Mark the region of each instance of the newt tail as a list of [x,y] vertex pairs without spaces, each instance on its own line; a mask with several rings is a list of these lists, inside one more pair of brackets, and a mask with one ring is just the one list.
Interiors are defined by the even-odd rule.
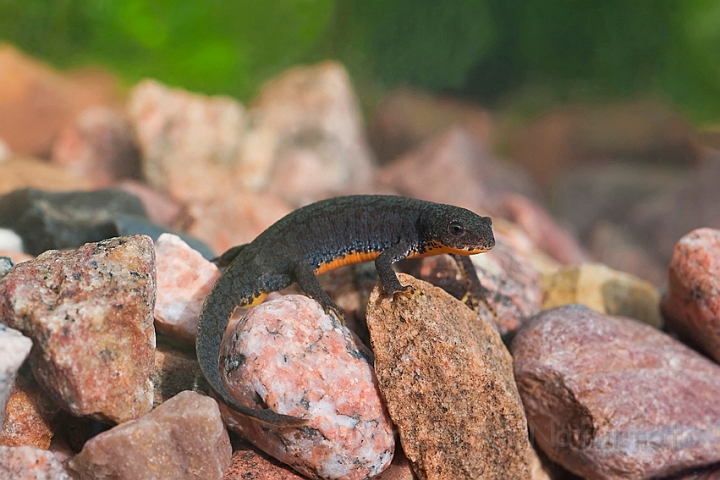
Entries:
[[[392,296],[409,288],[401,285],[392,267],[398,260],[448,253],[459,261],[465,257],[490,250],[495,244],[491,219],[459,207],[394,196],[360,195],[327,199],[295,210],[271,226],[250,243],[230,249],[217,259],[217,264],[227,267],[205,301],[199,324],[196,346],[199,363],[208,382],[226,404],[242,414],[268,424],[284,427],[295,427],[307,424],[305,419],[280,414],[268,409],[261,410],[242,405],[229,394],[220,376],[219,355],[221,341],[232,313],[237,306],[251,306],[261,302],[267,293],[280,290],[296,282],[304,293],[319,302],[326,312],[334,312],[342,321],[344,312],[321,287],[315,275],[341,266],[366,261],[374,261],[385,295]],[[462,261],[466,275],[475,274],[469,263]],[[479,285],[476,275],[470,286]]]

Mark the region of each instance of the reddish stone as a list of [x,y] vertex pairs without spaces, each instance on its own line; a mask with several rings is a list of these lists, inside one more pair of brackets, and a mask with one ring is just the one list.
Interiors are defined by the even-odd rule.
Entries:
[[231,465],[226,471],[221,480],[303,480],[305,477],[299,475],[290,468],[284,465],[271,457],[256,450],[249,446],[246,446],[233,452]]
[[212,247],[215,252],[222,253],[234,246],[249,243],[272,224],[292,211],[291,207],[275,196],[264,193],[259,193],[248,190],[237,190],[228,194],[222,201],[204,202],[193,202],[188,207],[188,214],[192,219],[192,223],[188,229],[188,233],[203,241]]
[[59,131],[73,120],[74,116],[90,105],[115,103],[118,97],[118,92],[116,80],[106,73],[89,71],[61,74],[42,63],[28,57],[7,44],[0,44],[0,136],[16,154],[47,156]]
[[226,408],[222,409],[228,427],[237,432],[267,453],[311,478],[336,478],[361,479],[376,475],[389,466],[395,446],[392,425],[381,401],[372,367],[348,329],[343,327],[334,315],[326,314],[317,302],[301,295],[287,295],[252,308],[226,338],[220,353],[220,367],[229,391],[244,404],[261,408],[268,407],[279,413],[307,418],[309,425],[299,428],[276,428],[253,421]]
[[75,251],[48,251],[30,261],[19,264],[0,281],[0,320],[23,332],[35,341],[30,363],[39,382],[61,406],[76,415],[90,415],[102,421],[121,422],[140,416],[151,408],[155,334],[153,326],[153,310],[155,298],[155,268],[152,241],[147,236],[129,236],[87,244]]
[[527,413],[530,430],[539,447],[554,461],[571,471],[587,479],[641,479],[658,478],[720,461],[720,404],[716,401],[720,387],[720,367],[684,345],[654,328],[627,318],[600,314],[580,305],[570,305],[542,312],[514,338],[511,347],[515,364],[515,377]]
[[521,195],[515,194],[505,194],[500,199],[500,204],[498,208],[498,214],[522,227],[536,246],[562,264],[567,265],[581,263],[589,261],[589,257],[576,240],[569,232],[558,224],[549,214],[533,201]]
[[89,178],[94,188],[106,188],[117,180],[125,178],[141,178],[139,150],[132,127],[127,119],[114,109],[102,106],[93,106],[81,112],[73,125],[64,128],[53,145],[50,161],[64,166],[72,175]]
[[462,303],[440,289],[407,275],[399,274],[401,284],[411,286],[418,292],[412,295],[400,294],[391,299],[380,295],[379,286],[374,290],[368,305],[367,318],[379,384],[391,418],[398,428],[403,449],[419,479],[483,478],[488,479],[530,479],[531,454],[526,422],[519,396],[513,380],[512,360],[494,327]]
[[156,480],[174,478],[206,480],[221,479],[231,460],[232,451],[227,431],[224,427],[215,401],[207,396],[192,392],[182,392],[139,419],[119,425],[94,437],[86,443],[81,452],[65,464],[75,477],[84,479],[107,478],[139,479]]
[[133,180],[124,180],[114,186],[135,196],[140,199],[149,219],[156,224],[171,227],[177,227],[176,223],[182,213],[182,206],[163,193],[156,190],[144,183]]
[[375,177],[379,185],[390,188],[403,195],[441,203],[456,205],[478,212],[494,211],[500,194],[508,191],[531,192],[533,188],[519,169],[497,163],[486,149],[463,127],[452,127],[441,135],[429,139],[416,149],[404,155],[381,169]]
[[693,231],[681,238],[676,245],[669,269],[669,282],[668,289],[661,302],[661,308],[669,330],[676,333],[682,338],[699,347],[720,363],[720,230],[704,228]]
[[426,94],[405,88],[399,88],[389,92],[380,102],[375,111],[369,130],[369,139],[381,162],[385,163],[414,148],[427,139],[446,130],[454,125],[463,125],[482,145],[491,146],[494,126],[491,114],[486,110],[469,102],[456,100],[452,98]]
[[18,376],[12,392],[8,400],[5,415],[5,420],[0,431],[0,445],[9,446],[32,446],[44,449],[48,449],[54,434],[54,429],[59,423],[59,415],[60,407],[49,398],[31,374]]

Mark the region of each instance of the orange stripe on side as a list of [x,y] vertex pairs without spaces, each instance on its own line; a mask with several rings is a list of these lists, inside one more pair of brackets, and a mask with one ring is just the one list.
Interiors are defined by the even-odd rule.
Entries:
[[343,256],[322,264],[315,270],[315,274],[321,274],[339,267],[347,265],[359,263],[367,261],[373,261],[379,256],[381,252],[351,252]]
[[248,308],[256,306],[263,302],[263,301],[267,295],[267,292],[261,292],[257,295],[253,295],[250,299],[243,299],[240,304],[240,308]]

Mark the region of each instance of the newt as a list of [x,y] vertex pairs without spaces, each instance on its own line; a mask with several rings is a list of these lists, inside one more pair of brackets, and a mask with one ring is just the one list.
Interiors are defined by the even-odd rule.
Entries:
[[305,294],[319,302],[326,312],[334,312],[340,320],[344,321],[344,312],[320,286],[316,275],[344,265],[374,260],[384,294],[393,297],[400,292],[408,292],[413,288],[401,285],[391,265],[400,260],[442,254],[453,254],[471,287],[477,290],[482,288],[468,256],[488,251],[495,245],[490,218],[480,216],[464,208],[397,196],[371,195],[356,195],[323,200],[295,210],[272,225],[249,244],[233,247],[214,261],[221,267],[226,267],[213,287],[204,304],[197,332],[196,349],[201,370],[209,383],[225,404],[244,415],[265,423],[282,427],[303,426],[307,420],[277,413],[269,409],[256,409],[242,404],[231,396],[222,382],[219,369],[220,345],[230,317],[237,307],[250,307],[261,303],[267,293],[283,289],[295,282]]

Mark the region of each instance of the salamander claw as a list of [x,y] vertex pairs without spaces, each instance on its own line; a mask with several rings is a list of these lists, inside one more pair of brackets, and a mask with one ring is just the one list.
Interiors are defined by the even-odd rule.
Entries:
[[394,291],[392,295],[392,299],[395,300],[399,294],[410,299],[416,296],[421,294],[420,290],[419,290],[414,287],[410,285],[404,285],[401,289]]

